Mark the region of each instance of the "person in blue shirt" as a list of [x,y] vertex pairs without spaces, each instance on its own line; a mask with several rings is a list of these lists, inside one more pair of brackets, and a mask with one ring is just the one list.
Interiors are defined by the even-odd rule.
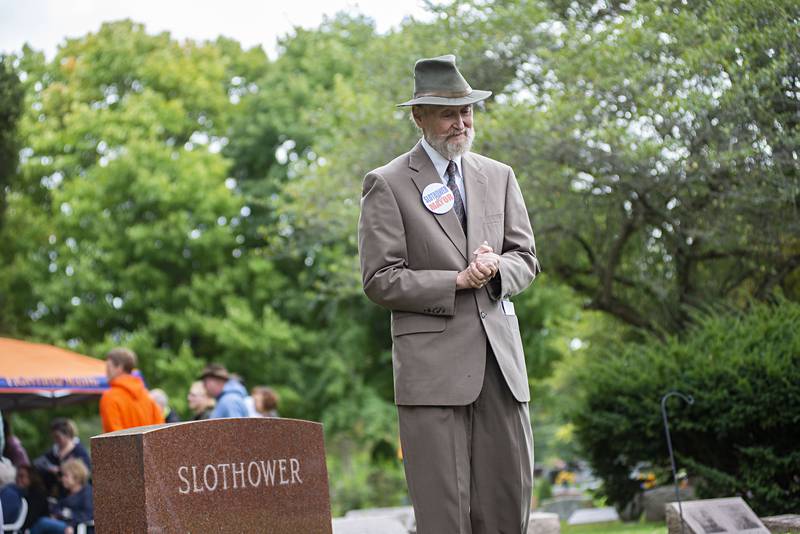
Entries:
[[89,470],[81,459],[74,458],[64,461],[61,466],[62,483],[68,492],[67,496],[60,499],[52,509],[50,517],[42,517],[32,527],[31,534],[74,534],[77,524],[86,523],[93,520],[93,502],[92,489],[89,483]]
[[250,413],[245,402],[248,393],[240,381],[232,377],[224,366],[212,363],[207,365],[200,377],[209,395],[216,398],[216,405],[210,416],[210,419],[240,417],[249,417]]

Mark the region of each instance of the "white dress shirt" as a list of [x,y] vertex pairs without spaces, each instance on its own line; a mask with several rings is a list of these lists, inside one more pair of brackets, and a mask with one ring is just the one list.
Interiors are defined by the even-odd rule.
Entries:
[[[422,146],[430,158],[444,185],[446,186],[449,178],[446,172],[450,160],[447,159],[428,143],[424,136],[421,141]],[[465,193],[463,177],[461,169],[461,156],[456,156],[453,160],[456,166],[455,179],[464,207],[466,214],[467,206],[467,201]]]

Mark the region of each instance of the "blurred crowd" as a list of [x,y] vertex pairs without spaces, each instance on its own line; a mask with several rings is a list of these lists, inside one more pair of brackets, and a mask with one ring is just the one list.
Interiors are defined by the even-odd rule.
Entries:
[[[52,447],[31,461],[25,446],[14,433],[10,414],[0,414],[2,421],[0,472],[0,508],[4,529],[35,534],[74,534],[93,532],[92,464],[89,452],[79,438],[77,425],[70,419],[59,417],[52,420],[49,429]],[[163,389],[148,390],[142,378],[134,373],[138,363],[136,353],[126,348],[115,348],[106,354],[106,371],[110,387],[101,397],[99,409],[103,433],[149,425],[181,422],[181,417],[171,408],[168,396]],[[266,386],[255,386],[248,392],[241,378],[219,364],[208,364],[191,387],[186,396],[190,421],[236,417],[279,417],[278,407],[279,397],[275,390]]]

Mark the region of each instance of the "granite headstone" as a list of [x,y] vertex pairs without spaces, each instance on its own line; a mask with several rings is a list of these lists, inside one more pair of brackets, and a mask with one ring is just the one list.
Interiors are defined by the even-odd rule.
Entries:
[[[653,488],[648,490],[643,493],[642,498],[645,516],[645,520],[651,522],[665,522],[665,516],[666,504],[670,502],[676,502],[676,495],[674,486],[670,485]],[[678,493],[679,497],[682,502],[690,501],[695,499],[694,489],[691,486],[687,487],[680,487]]]
[[95,526],[97,534],[178,534],[213,533],[331,534],[331,515],[322,426],[317,423],[287,419],[265,418],[202,420],[201,421],[142,427],[99,435],[92,438]]
[[[713,499],[682,502],[682,509],[686,534],[769,534],[769,531],[742,498],[731,498]],[[679,504],[675,502],[666,505],[666,517],[669,534],[676,534],[681,532],[680,525]]]

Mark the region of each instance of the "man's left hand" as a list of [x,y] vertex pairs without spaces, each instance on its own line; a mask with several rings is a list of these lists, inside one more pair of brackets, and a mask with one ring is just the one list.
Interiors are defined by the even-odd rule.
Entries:
[[476,256],[475,260],[481,267],[485,267],[491,270],[491,274],[487,277],[490,279],[495,276],[499,269],[500,261],[500,256],[496,254],[486,241],[472,253]]

